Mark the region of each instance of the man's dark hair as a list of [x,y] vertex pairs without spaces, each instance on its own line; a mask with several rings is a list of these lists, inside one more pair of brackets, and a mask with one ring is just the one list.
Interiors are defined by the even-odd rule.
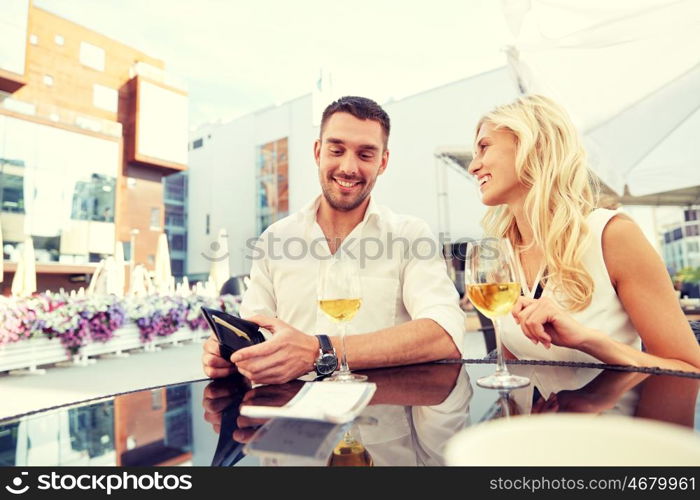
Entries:
[[340,112],[348,113],[357,118],[363,120],[371,120],[379,122],[384,133],[384,146],[386,149],[390,130],[390,118],[384,109],[374,101],[367,98],[355,96],[344,96],[327,106],[322,115],[320,131],[321,136],[327,122],[333,114]]

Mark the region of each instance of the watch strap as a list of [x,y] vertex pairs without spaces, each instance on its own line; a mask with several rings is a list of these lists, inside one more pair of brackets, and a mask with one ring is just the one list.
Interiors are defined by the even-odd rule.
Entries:
[[335,353],[333,346],[328,335],[320,334],[322,335],[316,335],[319,341],[320,348],[323,353]]

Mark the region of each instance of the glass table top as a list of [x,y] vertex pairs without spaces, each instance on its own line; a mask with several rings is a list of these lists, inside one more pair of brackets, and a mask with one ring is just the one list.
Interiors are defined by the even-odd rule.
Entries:
[[364,371],[378,387],[371,402],[354,422],[345,425],[288,419],[258,420],[239,415],[241,404],[282,406],[302,388],[301,380],[282,385],[252,387],[241,377],[213,380],[208,379],[132,392],[0,420],[0,466],[110,465],[116,466],[193,465],[197,466],[266,465],[444,465],[445,443],[458,432],[490,420],[557,413],[590,413],[656,420],[699,432],[700,426],[698,392],[700,377],[657,372],[536,364],[510,364],[511,372],[531,378],[530,386],[504,393],[477,387],[474,380],[493,371],[493,364],[469,363],[436,363]]

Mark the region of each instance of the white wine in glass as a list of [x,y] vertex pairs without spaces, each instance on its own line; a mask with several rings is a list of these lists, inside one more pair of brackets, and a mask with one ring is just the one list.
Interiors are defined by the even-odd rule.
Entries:
[[510,282],[509,283],[491,284],[474,284],[468,286],[468,296],[473,305],[483,314],[491,319],[502,316],[509,313],[512,309],[520,294],[521,284]]
[[517,278],[513,252],[507,239],[488,238],[481,241],[470,244],[467,261],[465,267],[465,286],[471,303],[485,316],[492,320],[496,337],[497,355],[497,365],[495,373],[477,380],[477,384],[482,387],[496,389],[512,389],[529,385],[529,378],[510,374],[503,359],[501,336],[501,317],[510,313],[520,294],[521,287]]
[[358,312],[362,304],[360,287],[359,268],[352,261],[335,258],[329,262],[320,278],[318,293],[319,308],[334,321],[339,324],[339,334],[341,341],[340,369],[325,381],[344,382],[358,382],[367,380],[366,376],[351,373],[347,361],[345,338],[348,324]]
[[353,430],[349,429],[345,434],[342,440],[337,444],[332,453],[327,465],[336,467],[340,466],[361,467],[373,466],[373,459],[362,443],[357,440],[354,436]]
[[354,299],[340,299],[320,300],[319,303],[320,309],[335,321],[339,322],[350,321],[356,314],[360,308],[362,299],[356,298]]

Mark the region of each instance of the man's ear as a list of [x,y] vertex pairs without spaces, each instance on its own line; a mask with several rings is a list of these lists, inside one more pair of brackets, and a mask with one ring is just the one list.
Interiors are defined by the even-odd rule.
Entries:
[[320,168],[320,161],[321,145],[321,141],[320,139],[316,139],[314,143],[313,150],[314,148],[314,155],[315,161],[318,167]]
[[383,174],[386,169],[388,165],[389,155],[390,154],[388,149],[384,149],[386,150],[382,153],[382,159],[379,170],[378,175],[379,175]]

